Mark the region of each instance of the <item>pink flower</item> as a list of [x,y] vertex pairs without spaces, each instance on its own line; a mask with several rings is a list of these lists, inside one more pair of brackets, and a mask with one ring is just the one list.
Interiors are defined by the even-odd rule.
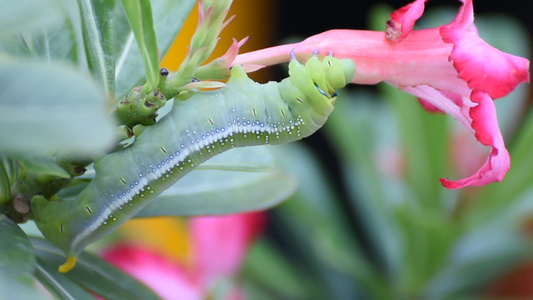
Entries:
[[[262,213],[243,214],[213,217],[203,217],[191,218],[189,224],[189,232],[194,260],[187,266],[182,266],[144,247],[124,244],[118,244],[103,252],[101,257],[147,285],[164,299],[188,300],[207,299],[220,280],[230,279],[238,273],[247,251],[253,241],[263,230],[266,216]],[[245,299],[242,290],[237,286],[232,286],[223,299],[234,300]]]
[[253,213],[251,214],[241,214],[221,216],[192,218],[190,222],[190,229],[193,247],[194,263],[197,272],[203,277],[206,282],[211,282],[220,277],[226,277],[236,273],[239,269],[251,242],[263,231],[265,223],[264,214],[260,213]]
[[308,57],[317,49],[323,54],[333,53],[336,58],[351,58],[356,64],[356,73],[352,82],[360,84],[374,84],[384,81],[418,97],[424,106],[430,110],[443,112],[452,116],[458,120],[484,145],[491,147],[490,155],[478,171],[470,176],[459,180],[439,179],[444,187],[453,189],[471,185],[478,186],[502,180],[510,166],[510,158],[499,129],[493,100],[505,96],[523,82],[529,82],[529,60],[497,50],[481,39],[474,24],[472,0],[461,0],[463,4],[454,20],[440,27],[420,30],[412,30],[414,23],[423,13],[426,0],[418,0],[392,13],[385,32],[353,30],[332,30],[310,37],[299,43],[284,45],[238,55],[233,63],[253,67],[259,64],[270,65],[283,62],[288,60],[290,51],[294,49],[300,58]]
[[118,244],[107,250],[102,253],[103,258],[125,272],[147,285],[163,299],[182,299],[184,300],[203,299],[204,291],[199,285],[199,281],[188,273],[186,269],[157,254],[142,247],[138,246],[123,244]]

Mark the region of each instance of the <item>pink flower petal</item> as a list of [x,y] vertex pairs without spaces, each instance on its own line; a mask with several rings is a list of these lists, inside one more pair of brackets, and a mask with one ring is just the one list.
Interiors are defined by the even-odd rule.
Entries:
[[211,217],[198,217],[190,219],[191,233],[193,241],[193,246],[196,262],[197,272],[208,282],[220,276],[225,276],[235,274],[242,263],[246,252],[254,238],[263,230],[264,224],[264,214],[260,213],[249,213],[247,214],[241,214]]
[[387,23],[386,36],[390,41],[398,42],[404,39],[411,31],[415,23],[422,15],[424,11],[425,5],[426,0],[415,0],[415,1],[401,8],[390,14],[390,19]]
[[459,74],[459,77],[467,82],[470,88],[485,91],[493,99],[503,97],[516,88],[518,84],[529,81],[529,61],[524,58],[515,56],[501,51],[491,46],[480,38],[474,31],[466,31],[453,26],[443,26],[440,31],[443,39],[446,43],[451,43],[454,45],[450,58]]
[[464,3],[460,8],[454,20],[449,25],[457,26],[465,30],[471,31],[477,33],[477,29],[474,23],[474,19],[473,0],[459,0]]
[[118,245],[103,252],[102,257],[107,261],[144,283],[164,299],[171,299],[176,300],[180,299],[187,300],[204,299],[204,292],[197,282],[194,281],[183,269],[169,261],[168,261],[152,252],[140,247],[127,245]]
[[[458,107],[463,107],[462,98],[459,94],[445,91],[437,91],[444,96],[443,100],[444,99],[448,100],[452,102]],[[434,113],[438,112],[441,113],[447,113],[438,107],[440,106],[438,105],[433,104],[429,101],[423,98],[418,97],[418,99],[420,103],[423,107],[425,109],[429,112]]]
[[241,41],[237,41],[237,39],[233,38],[232,41],[233,39],[232,45],[228,49],[225,54],[215,60],[216,61],[222,66],[229,68],[230,65],[238,54],[239,52],[240,47],[245,44],[248,39],[248,37],[244,37]]
[[445,188],[455,189],[470,185],[473,186],[479,186],[502,180],[510,166],[510,159],[509,154],[505,146],[497,121],[496,110],[493,101],[486,92],[478,90],[474,90],[471,95],[471,100],[478,105],[470,109],[470,116],[472,119],[472,127],[475,131],[476,138],[483,144],[493,148],[487,160],[481,168],[473,175],[469,177],[455,181],[451,181],[447,179],[439,179]]

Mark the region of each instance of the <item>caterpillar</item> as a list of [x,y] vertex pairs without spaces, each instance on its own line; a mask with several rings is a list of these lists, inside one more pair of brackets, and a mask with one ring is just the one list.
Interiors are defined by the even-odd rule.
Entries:
[[241,66],[237,65],[232,68],[227,85],[217,90],[196,92],[186,101],[175,101],[171,111],[154,125],[145,129],[129,147],[105,156],[94,165],[96,175],[87,187],[73,200],[55,198],[48,200],[41,196],[31,198],[31,208],[35,223],[46,238],[64,251],[68,261],[58,268],[60,272],[66,272],[75,266],[77,256],[87,246],[112,232],[136,214],[163,191],[199,165],[215,155],[232,148],[268,144],[274,145],[295,141],[311,135],[323,125],[332,111],[336,96],[336,90],[343,87],[352,80],[355,70],[352,60],[340,60],[328,55],[321,62],[315,54],[303,65],[292,52],[289,66],[289,77],[280,82],[256,83],[249,78]]

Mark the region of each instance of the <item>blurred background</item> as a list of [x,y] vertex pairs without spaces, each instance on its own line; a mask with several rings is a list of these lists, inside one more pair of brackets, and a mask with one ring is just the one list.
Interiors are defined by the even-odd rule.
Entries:
[[[531,86],[524,83],[508,97],[497,100],[501,128],[512,158],[512,167],[504,182],[478,188],[469,187],[457,191],[444,189],[437,180],[442,177],[457,178],[473,172],[486,158],[487,149],[483,148],[450,117],[424,111],[415,99],[388,86],[351,86],[340,93],[336,109],[325,127],[316,134],[300,143],[270,149],[279,165],[299,179],[299,189],[290,199],[267,212],[228,219],[200,218],[167,218],[139,219],[128,222],[113,241],[147,249],[184,269],[208,269],[217,276],[216,284],[209,283],[207,295],[217,299],[533,299],[533,264],[531,248],[533,229],[533,122],[530,111],[532,99]],[[215,58],[224,53],[233,38],[251,37],[240,51],[245,52],[301,39],[329,29],[340,28],[384,30],[388,14],[409,1],[307,1],[235,0],[230,15],[237,15],[223,32]],[[526,1],[478,1],[474,2],[477,26],[483,39],[501,50],[531,59],[531,38],[533,23]],[[457,1],[433,1],[428,3],[424,17],[416,24],[422,27],[436,27],[451,20],[461,4]],[[195,8],[162,64],[174,71],[186,55],[186,46],[196,26],[197,14]],[[286,66],[278,66],[251,75],[258,81],[278,80],[286,76]],[[194,289],[196,275],[186,280],[189,291]],[[114,249],[110,246],[106,255],[112,262]]]

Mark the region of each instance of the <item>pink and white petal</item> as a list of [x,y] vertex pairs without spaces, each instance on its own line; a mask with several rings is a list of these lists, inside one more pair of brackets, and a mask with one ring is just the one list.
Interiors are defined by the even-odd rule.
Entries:
[[[441,94],[449,100],[451,100],[457,107],[461,107],[464,106],[463,101],[463,97],[460,95],[456,93],[449,92],[440,90],[437,91],[441,93]],[[420,103],[423,107],[425,109],[429,112],[434,113],[438,112],[441,113],[446,113],[440,109],[436,106],[424,99],[419,97],[418,99]],[[467,114],[462,114],[465,115]]]
[[523,82],[529,82],[529,60],[503,52],[493,47],[481,39],[475,32],[462,30],[461,28],[454,26],[442,26],[440,31],[443,41],[454,45],[449,59],[451,60],[458,73],[460,78],[466,81],[471,89],[480,90],[484,91],[493,99],[503,97],[516,88],[517,85]]
[[472,176],[458,180],[452,181],[448,179],[439,179],[444,187],[451,189],[461,188],[467,186],[479,186],[502,180],[510,167],[510,157],[505,145],[498,125],[495,107],[493,101],[486,92],[478,90],[474,90],[471,95],[471,100],[478,105],[470,108],[470,116],[472,119],[472,128],[475,132],[476,139],[484,145],[492,147],[489,157],[480,169]]
[[387,23],[386,36],[390,41],[399,42],[407,36],[411,31],[415,23],[422,15],[424,11],[425,5],[426,0],[415,0],[415,1],[397,10],[390,14],[390,19]]
[[205,292],[196,281],[179,266],[152,252],[138,246],[124,245],[117,245],[103,252],[102,258],[144,283],[164,299],[169,300],[200,300],[205,298]]
[[413,87],[408,87],[401,89],[419,98],[419,100],[425,108],[431,111],[440,111],[449,115],[460,121],[463,126],[469,128],[471,121],[469,116],[465,112],[472,105],[469,103],[463,103],[467,101],[460,101],[461,96],[457,94],[449,92],[443,92],[427,85],[420,85]]

